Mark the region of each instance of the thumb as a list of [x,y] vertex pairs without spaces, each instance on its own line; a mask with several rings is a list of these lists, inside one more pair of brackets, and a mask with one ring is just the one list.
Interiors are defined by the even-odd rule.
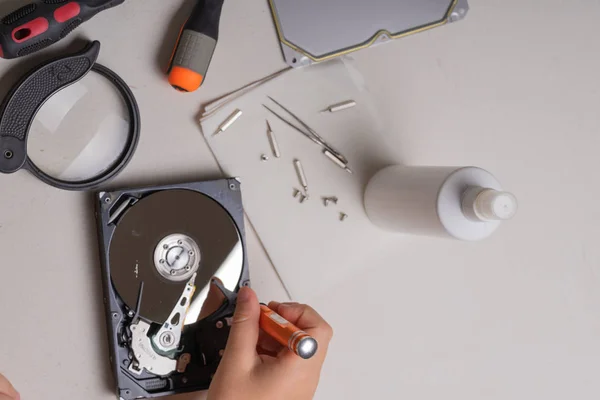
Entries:
[[256,347],[258,342],[259,332],[260,305],[256,293],[248,287],[242,287],[238,293],[236,309],[234,315],[231,329],[225,352],[223,356],[222,363],[236,365],[251,368],[254,364],[256,360]]

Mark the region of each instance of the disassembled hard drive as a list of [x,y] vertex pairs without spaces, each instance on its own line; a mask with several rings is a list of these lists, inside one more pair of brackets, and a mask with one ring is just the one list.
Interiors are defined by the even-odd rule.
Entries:
[[153,397],[207,389],[218,366],[226,344],[238,290],[249,285],[249,273],[245,245],[240,183],[234,179],[149,188],[97,193],[96,200],[104,283],[104,299],[106,306],[112,366],[116,376],[118,395],[124,400]]
[[367,2],[359,0],[269,0],[272,12],[286,62],[293,67],[299,67],[323,61],[374,45],[384,43],[394,39],[460,20],[465,17],[469,9],[467,0],[372,0]]

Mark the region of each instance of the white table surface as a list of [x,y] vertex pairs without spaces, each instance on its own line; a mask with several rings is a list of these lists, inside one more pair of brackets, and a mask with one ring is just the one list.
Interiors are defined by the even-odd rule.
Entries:
[[[597,199],[600,194],[598,149],[600,144],[600,53],[598,47],[600,3],[596,1],[473,1],[467,20],[353,55],[375,98],[405,162],[418,165],[476,165],[492,171],[521,201],[520,214],[488,241],[475,244],[397,236],[397,245],[375,256],[370,267],[341,279],[335,291],[309,299],[333,324],[336,334],[317,398],[326,399],[402,398],[421,399],[593,399],[600,391],[597,373],[600,362],[600,252],[596,243],[600,233]],[[0,177],[0,318],[0,370],[11,378],[25,399],[114,399],[109,371],[94,220],[90,194],[63,192],[46,186],[24,173]],[[219,170],[194,120],[202,103],[285,67],[266,1],[227,0],[224,10],[221,37],[206,84],[199,92],[185,96],[169,89],[159,65],[167,59],[178,28],[170,22],[181,17],[182,1],[136,0],[100,15],[77,31],[68,42],[79,36],[102,41],[100,62],[114,69],[129,83],[139,102],[143,120],[141,143],[131,164],[109,187],[163,183],[219,177]],[[248,235],[253,283],[263,299],[285,299],[285,293],[255,236]],[[0,86],[4,92],[16,77],[14,67],[35,64],[36,56],[25,60],[0,62]],[[20,2],[5,1],[0,6],[3,12]]]

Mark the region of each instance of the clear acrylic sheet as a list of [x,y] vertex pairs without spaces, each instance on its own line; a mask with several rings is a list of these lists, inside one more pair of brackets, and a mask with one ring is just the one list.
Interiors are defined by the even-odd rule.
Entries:
[[[305,301],[333,287],[337,281],[369,266],[370,257],[395,237],[377,228],[368,220],[363,205],[364,187],[371,176],[381,168],[399,162],[398,153],[386,143],[384,125],[360,75],[347,60],[315,65],[309,68],[290,71],[240,97],[220,110],[202,123],[203,133],[225,175],[240,177],[242,184],[244,206],[248,216],[291,296],[295,299]],[[267,105],[288,119],[287,115],[266,97],[271,96],[292,111],[347,157],[355,174],[349,174],[334,164],[321,153],[321,148],[270,114],[262,105]],[[293,195],[294,188],[301,189],[293,164],[294,159],[301,160],[308,180],[310,199],[302,204]],[[213,136],[218,127],[236,108],[243,111],[243,116],[226,131]],[[278,159],[273,156],[267,136],[267,118],[275,134],[283,157]],[[359,104],[354,108],[334,113],[321,113],[326,107],[347,100],[354,100]],[[339,198],[338,205],[323,206],[322,196],[335,196]],[[340,221],[341,211],[349,216],[344,222]],[[269,157],[268,161],[260,161],[263,154]]]

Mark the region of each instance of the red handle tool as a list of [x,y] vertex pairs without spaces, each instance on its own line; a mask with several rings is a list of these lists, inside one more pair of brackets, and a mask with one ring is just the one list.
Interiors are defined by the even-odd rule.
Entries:
[[24,6],[0,19],[0,57],[10,59],[19,57],[34,53],[59,41],[65,37],[80,25],[102,11],[122,4],[126,0],[37,0]]

